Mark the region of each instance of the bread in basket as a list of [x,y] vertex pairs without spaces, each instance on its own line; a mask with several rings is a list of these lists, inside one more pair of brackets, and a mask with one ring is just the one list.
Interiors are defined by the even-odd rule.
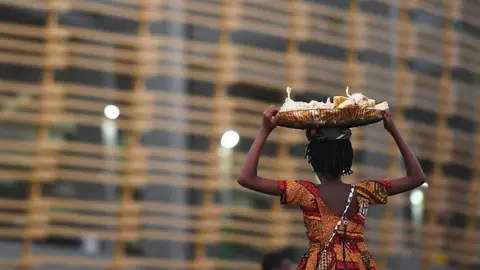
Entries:
[[383,102],[377,105],[375,100],[368,98],[361,93],[357,93],[350,95],[347,87],[346,92],[346,96],[337,96],[333,97],[333,101],[329,98],[326,103],[312,100],[310,103],[300,102],[296,102],[290,98],[291,88],[287,86],[287,97],[277,116],[279,125],[287,128],[306,129],[318,127],[356,127],[375,123],[381,121],[385,111],[389,109],[388,102]]

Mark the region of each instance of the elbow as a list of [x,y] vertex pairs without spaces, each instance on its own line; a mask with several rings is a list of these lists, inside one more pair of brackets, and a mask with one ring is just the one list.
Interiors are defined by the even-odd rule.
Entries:
[[248,182],[248,178],[240,176],[237,180],[237,182],[240,186],[245,187],[247,186],[249,181]]
[[418,182],[419,187],[420,186],[426,183],[426,177],[424,176],[420,178],[419,177],[417,184]]
[[243,187],[244,185],[244,179],[242,178],[238,178],[237,181],[238,184]]
[[426,176],[423,174],[422,173],[422,177],[420,179],[421,183],[423,184],[427,182]]
[[248,176],[244,176],[240,175],[241,176],[237,179],[237,183],[241,186],[245,188],[250,189],[252,185],[253,182],[255,182],[255,177]]
[[424,184],[425,182],[426,184],[426,178],[424,174],[422,174],[424,173],[420,174],[411,178],[411,181],[415,183],[416,186],[420,186]]

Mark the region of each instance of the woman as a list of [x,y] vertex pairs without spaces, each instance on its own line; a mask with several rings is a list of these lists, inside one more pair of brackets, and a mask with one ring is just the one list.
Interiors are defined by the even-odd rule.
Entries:
[[306,157],[322,183],[318,185],[308,181],[275,181],[258,176],[257,170],[260,154],[267,138],[277,125],[276,115],[279,110],[271,105],[264,113],[261,129],[249,151],[246,162],[240,174],[238,182],[241,186],[258,192],[281,197],[281,203],[299,205],[302,209],[309,245],[308,251],[302,259],[296,270],[331,269],[341,269],[376,270],[376,264],[366,247],[364,241],[364,228],[368,205],[387,203],[387,197],[412,190],[422,185],[425,181],[425,175],[417,159],[401,136],[388,111],[384,115],[383,121],[385,129],[390,133],[400,150],[406,169],[406,176],[394,180],[362,181],[354,185],[349,185],[342,182],[342,176],[352,174],[353,151],[350,139],[351,129],[319,129],[306,132],[309,143],[307,147]]

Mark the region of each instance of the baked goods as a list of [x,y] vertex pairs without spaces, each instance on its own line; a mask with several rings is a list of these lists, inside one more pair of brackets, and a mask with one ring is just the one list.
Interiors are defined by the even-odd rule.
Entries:
[[297,102],[291,99],[291,88],[287,86],[287,97],[284,104],[281,107],[277,116],[280,126],[301,129],[305,129],[315,127],[353,127],[365,125],[381,121],[384,111],[389,109],[388,102],[383,102],[377,105],[375,100],[368,98],[360,93],[349,94],[347,86],[346,91],[346,96],[334,96],[333,101],[329,99],[325,102],[321,102],[313,100],[308,103],[304,102]]
[[346,96],[334,96],[333,103],[328,99],[326,103],[313,100],[308,103],[304,102],[297,102],[291,99],[291,88],[287,86],[287,97],[284,104],[280,109],[280,112],[295,111],[301,110],[320,109],[351,109],[355,108],[366,109],[373,109],[385,111],[385,110],[389,109],[388,102],[383,102],[377,105],[375,99],[370,99],[360,93],[349,94],[349,87],[346,88]]

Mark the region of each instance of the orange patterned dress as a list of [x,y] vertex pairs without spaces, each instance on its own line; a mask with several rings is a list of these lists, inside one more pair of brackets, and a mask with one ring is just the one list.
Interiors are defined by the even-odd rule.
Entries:
[[[376,270],[376,264],[372,256],[368,251],[364,242],[364,229],[368,207],[373,204],[383,204],[387,203],[387,190],[390,186],[390,181],[385,180],[381,181],[364,181],[360,182],[355,185],[355,193],[357,197],[358,207],[358,211],[353,217],[349,218],[346,230],[346,237],[344,237],[344,230],[342,225],[334,239],[333,243],[328,250],[333,256],[333,259],[330,265],[330,269],[371,270]],[[278,181],[278,186],[282,193],[281,200],[282,204],[294,204],[299,205],[302,209],[307,236],[309,240],[309,248],[298,265],[297,270],[313,270],[318,268],[318,264],[320,252],[331,236],[334,228],[340,217],[331,212],[331,211],[320,198],[319,189],[322,186],[306,181]],[[342,241],[345,241],[345,245],[342,245]],[[342,257],[345,251],[345,259]],[[345,268],[344,262],[347,264]]]

